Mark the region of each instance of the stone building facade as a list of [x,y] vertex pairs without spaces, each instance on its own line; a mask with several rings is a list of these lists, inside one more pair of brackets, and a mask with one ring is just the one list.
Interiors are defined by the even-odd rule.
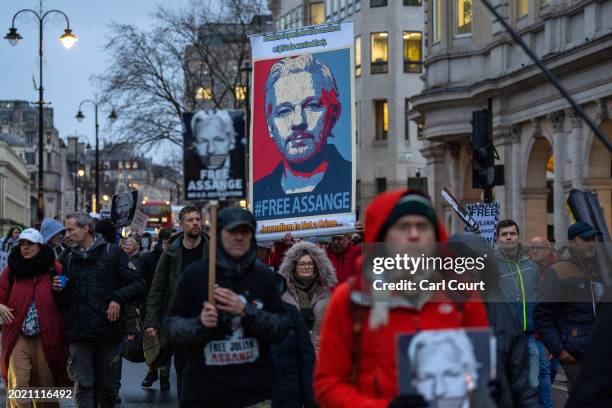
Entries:
[[[422,124],[425,141],[422,152],[426,159],[429,188],[447,227],[452,231],[463,230],[463,225],[438,194],[447,185],[463,204],[481,200],[482,191],[472,189],[471,150],[470,144],[472,111],[487,108],[489,98],[492,102],[493,141],[505,167],[505,185],[494,188],[494,199],[501,204],[502,217],[515,219],[521,227],[521,236],[524,240],[540,234],[560,242],[567,241],[567,227],[571,221],[566,208],[567,195],[571,188],[596,190],[608,225],[612,222],[612,156],[525,54],[479,2],[470,0],[428,0],[426,4],[426,30],[425,85],[422,93],[412,98],[410,117]],[[612,1],[580,0],[495,0],[495,4],[504,16],[608,137],[612,136],[612,59]]]
[[20,137],[10,134],[0,134],[0,235],[5,236],[9,229],[13,226],[17,226],[26,227],[30,225],[30,181],[27,170],[25,160],[16,152],[24,146]]

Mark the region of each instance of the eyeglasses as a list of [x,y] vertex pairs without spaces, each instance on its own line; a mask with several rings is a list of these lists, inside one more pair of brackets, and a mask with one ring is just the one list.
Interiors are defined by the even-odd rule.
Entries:
[[544,251],[550,249],[547,247],[540,247],[532,246],[531,245],[530,250],[535,251]]
[[310,268],[314,267],[314,263],[312,262],[300,262],[296,264],[301,267],[306,267]]

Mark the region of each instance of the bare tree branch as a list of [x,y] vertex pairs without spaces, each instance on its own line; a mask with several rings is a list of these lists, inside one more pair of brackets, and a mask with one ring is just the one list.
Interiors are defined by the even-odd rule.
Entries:
[[231,0],[220,2],[192,0],[186,8],[176,9],[160,6],[153,15],[151,26],[144,31],[133,25],[114,22],[109,25],[111,34],[104,48],[111,58],[112,64],[107,72],[94,78],[94,82],[104,95],[119,111],[119,119],[114,126],[115,135],[113,142],[130,142],[140,150],[148,150],[165,142],[182,147],[182,113],[199,108],[240,108],[245,106],[243,86],[246,82],[245,74],[241,69],[245,61],[250,60],[250,48],[248,35],[264,31],[263,19],[254,17],[269,13],[260,0]]

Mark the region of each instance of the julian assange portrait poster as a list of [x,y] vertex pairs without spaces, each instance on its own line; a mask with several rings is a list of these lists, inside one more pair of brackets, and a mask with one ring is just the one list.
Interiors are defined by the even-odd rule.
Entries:
[[353,231],[355,220],[355,154],[353,38],[353,22],[343,22],[251,37],[253,65],[252,140],[250,147],[250,206],[258,222],[256,235],[259,240],[276,240],[289,232],[295,236],[329,235]]

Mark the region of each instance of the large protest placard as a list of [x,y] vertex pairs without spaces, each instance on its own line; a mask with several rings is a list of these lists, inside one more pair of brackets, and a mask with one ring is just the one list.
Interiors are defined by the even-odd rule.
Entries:
[[[399,395],[421,395],[433,407],[454,407],[467,408],[471,406],[490,406],[486,404],[471,404],[476,401],[485,403],[490,393],[489,383],[496,378],[496,341],[490,329],[451,329],[447,330],[426,330],[411,334],[399,335],[397,342]],[[450,306],[441,302],[439,307]]]
[[245,174],[246,147],[245,128],[245,115],[243,110],[211,110],[205,111],[188,112],[183,114],[183,130],[185,199],[189,201],[233,199],[244,198],[246,193]]
[[257,238],[264,241],[279,239],[288,232],[296,236],[329,235],[354,230],[355,214],[355,145],[353,63],[353,22],[343,22],[251,37],[252,57],[254,63],[250,158],[250,206],[257,220]]
[[[488,242],[493,244],[496,240],[496,234],[495,225],[499,222],[500,208],[499,203],[472,203],[466,205],[466,208],[471,217],[477,223],[479,234]],[[466,233],[471,230],[467,227],[466,227]]]

